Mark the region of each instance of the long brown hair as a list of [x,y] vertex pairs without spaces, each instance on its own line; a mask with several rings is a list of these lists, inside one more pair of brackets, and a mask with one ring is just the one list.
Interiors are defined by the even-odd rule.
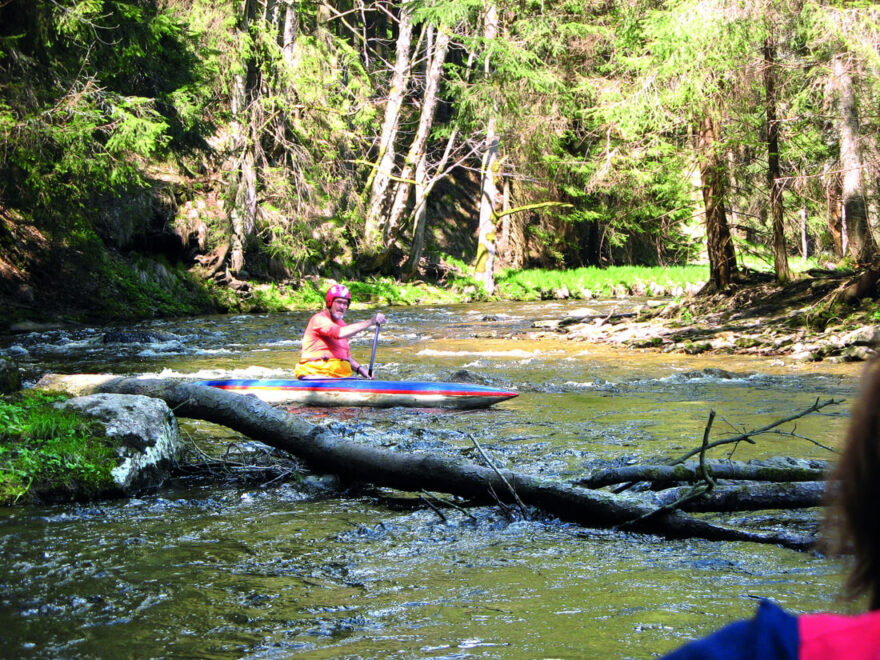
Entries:
[[865,367],[860,395],[853,408],[843,453],[829,483],[830,500],[828,510],[828,526],[834,536],[832,550],[854,555],[854,562],[846,584],[846,595],[854,598],[865,594],[869,596],[871,609],[880,609],[880,359],[874,359]]

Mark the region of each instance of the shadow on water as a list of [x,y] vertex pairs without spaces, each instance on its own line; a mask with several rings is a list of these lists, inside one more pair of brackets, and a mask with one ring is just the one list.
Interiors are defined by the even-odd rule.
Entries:
[[[185,478],[142,498],[89,505],[27,506],[0,510],[2,655],[6,657],[403,658],[652,657],[732,619],[752,614],[759,597],[770,597],[794,611],[845,610],[837,595],[841,566],[821,556],[762,545],[670,539],[583,528],[545,519],[510,521],[493,506],[463,511],[444,507],[445,521],[413,494],[350,487],[345,496],[294,479],[265,486],[226,485]],[[406,451],[422,451],[478,460],[471,438],[476,438],[497,464],[548,478],[571,479],[600,464],[637,462],[676,455],[699,444],[710,409],[718,413],[713,432],[719,437],[762,426],[822,399],[852,397],[859,369],[853,365],[791,364],[785,360],[681,356],[628,352],[552,339],[533,340],[526,333],[534,319],[563,317],[574,303],[531,304],[391,309],[380,339],[378,368],[382,378],[445,380],[463,368],[492,382],[516,387],[522,395],[491,410],[459,412],[392,409],[301,410],[297,413],[358,441]],[[154,342],[104,343],[106,329],[92,328],[10,337],[0,342],[0,354],[18,359],[32,379],[45,371],[101,371],[157,375],[290,377],[306,315],[219,317],[140,325],[161,335]],[[776,435],[735,449],[734,458],[786,455],[827,458],[827,451],[792,435]],[[847,422],[847,405],[798,421],[797,434],[836,445]],[[759,512],[733,522],[815,529],[818,510],[790,514]],[[243,438],[204,422],[183,423],[194,442],[211,449]],[[355,354],[368,356],[371,337],[354,342]]]

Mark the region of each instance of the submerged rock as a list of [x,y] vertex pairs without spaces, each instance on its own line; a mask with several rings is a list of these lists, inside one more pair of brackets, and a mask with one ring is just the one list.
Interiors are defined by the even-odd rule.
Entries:
[[21,388],[21,380],[19,370],[15,364],[0,358],[0,394],[8,394],[17,391]]
[[118,464],[112,471],[114,486],[107,495],[130,495],[143,490],[159,487],[168,476],[179,450],[180,436],[177,421],[167,404],[161,400],[139,395],[105,394],[93,394],[67,400],[58,404],[59,408],[69,409],[96,420],[101,424],[107,437],[117,439],[121,444],[118,450]]
[[142,343],[165,342],[177,338],[167,333],[151,331],[144,331],[130,330],[128,331],[110,331],[104,334],[102,339],[103,343]]

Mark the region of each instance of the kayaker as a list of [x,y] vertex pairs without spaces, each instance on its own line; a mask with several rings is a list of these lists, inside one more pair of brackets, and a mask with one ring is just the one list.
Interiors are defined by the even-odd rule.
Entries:
[[301,357],[295,369],[296,378],[322,377],[343,378],[357,374],[365,378],[372,378],[367,368],[360,364],[351,356],[348,339],[358,333],[371,327],[380,325],[386,321],[385,315],[378,313],[368,319],[347,325],[343,320],[351,301],[350,289],[341,284],[333,284],[328,290],[325,297],[326,309],[312,316],[308,323],[303,336]]
[[866,367],[860,396],[853,409],[843,454],[828,483],[829,501],[826,511],[826,528],[830,533],[830,549],[835,552],[847,552],[853,555],[852,567],[846,583],[845,594],[849,599],[867,595],[870,612],[855,615],[819,614],[792,615],[769,601],[762,601],[754,619],[733,623],[706,637],[690,643],[666,656],[666,660],[717,659],[732,660],[749,658],[799,660],[863,660],[880,658],[880,515],[876,512],[880,504],[880,411],[880,359],[876,359]]

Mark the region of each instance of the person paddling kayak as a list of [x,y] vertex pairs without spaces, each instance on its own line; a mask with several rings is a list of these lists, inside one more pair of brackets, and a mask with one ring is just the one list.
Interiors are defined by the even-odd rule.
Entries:
[[369,379],[373,378],[367,368],[360,364],[351,356],[348,339],[353,336],[371,327],[380,325],[386,321],[385,315],[378,313],[368,319],[350,324],[343,322],[352,298],[349,289],[341,284],[334,284],[328,290],[325,297],[326,308],[311,317],[304,332],[301,356],[294,372],[297,378],[345,378],[357,374]]

